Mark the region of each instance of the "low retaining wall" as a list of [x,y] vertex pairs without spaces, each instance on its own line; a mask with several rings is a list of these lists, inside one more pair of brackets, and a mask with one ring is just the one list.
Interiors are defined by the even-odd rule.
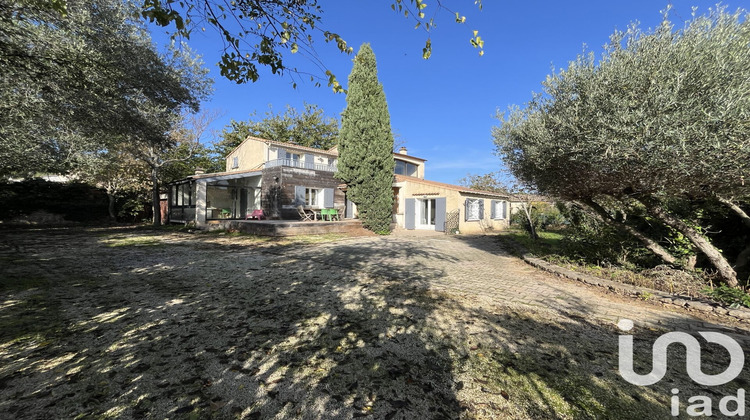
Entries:
[[555,265],[526,253],[521,253],[521,258],[530,265],[553,274],[595,286],[602,287],[617,293],[658,301],[664,304],[676,306],[707,313],[713,313],[734,318],[746,322],[750,322],[750,309],[744,308],[733,309],[724,307],[715,302],[706,300],[697,300],[687,296],[674,295],[657,290],[617,282],[599,278],[588,274],[578,272]]
[[268,221],[222,220],[212,220],[207,223],[205,227],[208,230],[234,230],[245,233],[266,236],[281,236],[314,235],[335,233],[352,234],[367,234],[368,232],[362,226],[361,221],[357,220],[351,220],[327,222],[323,221],[278,221],[274,220]]

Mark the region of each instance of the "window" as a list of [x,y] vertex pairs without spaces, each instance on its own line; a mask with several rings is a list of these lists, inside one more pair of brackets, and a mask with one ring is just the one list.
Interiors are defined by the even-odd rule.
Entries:
[[187,182],[170,186],[170,197],[169,197],[171,205],[175,207],[190,206],[194,206],[196,201],[195,194],[195,184],[191,182]]
[[417,177],[417,173],[418,169],[417,165],[399,160],[395,160],[395,168],[394,170],[395,174]]
[[285,157],[286,159],[294,161],[299,161],[300,159],[300,154],[293,153],[289,152],[286,152]]
[[236,156],[232,158],[232,164],[231,168],[234,169],[235,169],[239,167],[239,158]]
[[177,186],[177,206],[183,206],[184,204],[184,197],[183,190],[184,184],[181,184]]
[[500,201],[492,200],[492,219],[498,220],[507,219],[506,209],[507,201]]
[[466,199],[465,204],[465,221],[476,221],[480,220],[484,218],[484,204],[482,199]]
[[311,208],[334,208],[334,188],[315,188],[297,185],[294,188],[295,197],[293,203],[296,206],[303,206]]
[[313,207],[320,207],[319,203],[322,196],[322,190],[318,189],[310,188],[305,188],[305,205]]

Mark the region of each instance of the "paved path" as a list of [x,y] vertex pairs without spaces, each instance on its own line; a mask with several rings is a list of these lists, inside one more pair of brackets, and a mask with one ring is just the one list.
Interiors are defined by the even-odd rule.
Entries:
[[665,307],[607,293],[597,288],[548,274],[532,267],[501,249],[493,236],[472,237],[417,234],[408,237],[403,234],[387,237],[363,237],[291,252],[294,256],[330,265],[398,278],[438,290],[465,295],[476,295],[499,303],[528,306],[543,310],[554,310],[566,315],[580,316],[612,324],[623,318],[634,320],[636,326],[685,331],[719,330],[750,343],[750,323],[738,328],[700,319],[683,309]]

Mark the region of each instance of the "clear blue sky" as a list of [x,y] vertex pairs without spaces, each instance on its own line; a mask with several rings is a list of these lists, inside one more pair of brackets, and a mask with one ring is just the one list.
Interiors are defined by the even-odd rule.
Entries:
[[[414,30],[414,22],[392,11],[389,2],[358,0],[328,0],[320,3],[325,11],[321,27],[340,34],[356,52],[362,43],[370,42],[376,55],[380,80],[386,93],[393,131],[409,150],[408,154],[427,159],[426,178],[452,184],[468,174],[480,174],[503,169],[494,152],[490,129],[498,123],[494,116],[497,110],[505,111],[512,104],[522,105],[531,98],[532,92],[541,90],[541,82],[553,68],[564,67],[582,51],[583,45],[598,53],[615,29],[624,30],[630,22],[639,21],[645,29],[659,24],[667,1],[649,0],[603,1],[554,1],[528,0],[524,2],[485,0],[483,11],[478,11],[472,1],[448,2],[468,17],[465,25],[456,24],[447,12],[439,13],[436,20],[438,25],[431,33],[433,51],[430,60],[421,59],[421,50],[428,35],[422,29]],[[211,100],[203,104],[204,108],[221,110],[224,114],[213,126],[218,131],[232,119],[245,121],[253,111],[262,116],[270,105],[280,113],[287,104],[300,109],[305,102],[320,106],[328,115],[338,117],[345,106],[345,95],[333,93],[324,83],[318,88],[306,78],[293,90],[290,77],[274,75],[263,68],[258,82],[241,85],[222,79],[216,66],[222,48],[218,35],[212,32],[210,37],[197,33],[188,42],[203,58],[215,81],[215,91]],[[319,42],[317,46],[318,55],[346,88],[353,57],[339,53],[334,46]],[[678,27],[691,18],[691,6],[699,6],[698,13],[703,15],[716,1],[688,0],[673,0],[671,19]],[[485,41],[483,57],[468,41],[474,28]],[[316,69],[313,64],[288,54],[287,66],[294,65],[311,71]],[[744,6],[744,1],[723,2],[731,10]],[[426,10],[430,12],[435,0]]]

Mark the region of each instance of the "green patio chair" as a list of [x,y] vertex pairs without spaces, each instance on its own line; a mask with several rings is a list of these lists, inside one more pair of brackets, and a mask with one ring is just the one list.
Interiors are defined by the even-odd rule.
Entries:
[[321,210],[322,214],[327,221],[333,221],[334,219],[338,219],[338,212],[335,208],[332,208],[328,209],[323,209]]

